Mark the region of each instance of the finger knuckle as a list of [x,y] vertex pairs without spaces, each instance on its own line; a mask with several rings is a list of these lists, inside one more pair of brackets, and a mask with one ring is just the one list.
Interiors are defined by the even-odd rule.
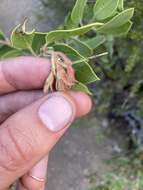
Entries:
[[9,171],[15,171],[17,170],[27,162],[29,158],[26,153],[22,148],[20,142],[16,139],[18,139],[15,135],[14,131],[9,127],[8,126],[3,129],[3,130],[0,134],[3,134],[0,137],[0,154],[1,152],[0,161],[0,166],[6,170]]

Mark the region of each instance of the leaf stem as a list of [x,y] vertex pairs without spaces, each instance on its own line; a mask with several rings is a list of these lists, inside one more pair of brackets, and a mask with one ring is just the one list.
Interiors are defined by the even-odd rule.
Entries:
[[95,58],[97,58],[103,56],[108,55],[108,52],[104,52],[104,53],[99,54],[94,57]]
[[73,64],[81,63],[81,62],[90,60],[103,56],[108,55],[108,52],[106,52],[96,55],[83,59],[78,60],[73,62]]
[[0,44],[10,46],[10,42],[2,40],[0,40]]

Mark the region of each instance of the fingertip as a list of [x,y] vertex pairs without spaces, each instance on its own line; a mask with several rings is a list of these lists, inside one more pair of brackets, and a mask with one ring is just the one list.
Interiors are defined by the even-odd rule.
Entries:
[[28,190],[20,183],[22,182],[18,182],[16,189],[17,190]]
[[90,112],[92,107],[92,102],[90,97],[86,94],[82,92],[71,92],[69,93],[72,97],[73,99],[74,97],[74,101],[76,106],[76,116],[79,117],[83,116]]
[[[20,179],[21,186],[27,190],[39,190],[44,189],[45,183],[45,182],[46,181],[42,182],[35,180],[26,174]],[[20,188],[19,190],[21,190]]]

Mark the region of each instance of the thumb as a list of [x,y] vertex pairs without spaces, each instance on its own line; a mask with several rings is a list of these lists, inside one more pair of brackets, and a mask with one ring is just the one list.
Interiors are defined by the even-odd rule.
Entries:
[[82,104],[87,105],[86,112],[84,107],[84,114],[90,110],[91,104],[89,97],[81,94],[80,102],[78,94],[78,104],[76,99],[76,95],[70,95],[63,93],[53,93],[41,99],[29,106],[18,112],[11,117],[5,122],[1,125],[0,130],[0,156],[0,189],[5,189],[17,179],[27,172],[30,169],[49,152],[54,145],[64,133],[69,125],[71,124],[75,117],[78,109],[77,103],[81,111]]

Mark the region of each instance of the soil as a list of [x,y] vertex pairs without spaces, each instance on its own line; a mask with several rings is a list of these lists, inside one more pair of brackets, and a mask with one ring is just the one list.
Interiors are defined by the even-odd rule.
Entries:
[[[118,147],[117,141],[104,136],[102,132],[103,128],[101,122],[94,118],[89,120],[85,118],[85,122],[82,122],[78,128],[70,128],[61,141],[57,144],[50,157],[49,166],[48,186],[48,190],[57,190],[55,189],[62,190],[85,190],[89,189],[90,185],[90,176],[95,174],[99,177],[107,172],[111,170],[111,166],[106,164],[106,161],[111,159],[114,151],[114,147]],[[105,119],[103,122],[107,122]]]

